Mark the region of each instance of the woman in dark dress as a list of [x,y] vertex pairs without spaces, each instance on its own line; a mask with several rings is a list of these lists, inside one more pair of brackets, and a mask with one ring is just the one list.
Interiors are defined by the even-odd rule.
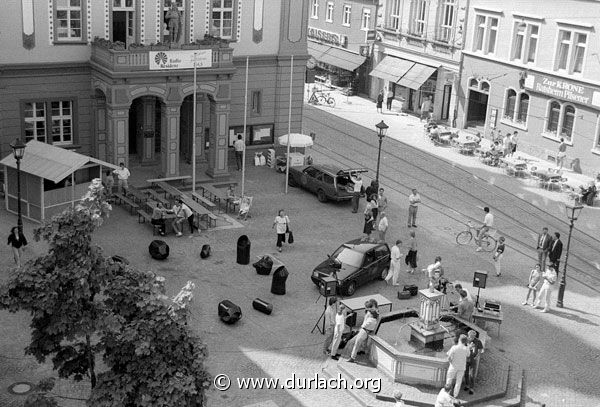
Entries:
[[374,222],[373,212],[370,205],[370,199],[366,209],[364,213],[365,220],[364,223],[363,232],[366,236],[362,239],[364,240],[370,240],[370,236],[373,230],[373,226]]
[[24,235],[20,231],[19,233],[19,228],[16,226],[11,229],[10,234],[8,238],[7,244],[11,246],[13,253],[14,259],[18,269],[22,265],[21,261],[24,245],[25,247],[28,243]]

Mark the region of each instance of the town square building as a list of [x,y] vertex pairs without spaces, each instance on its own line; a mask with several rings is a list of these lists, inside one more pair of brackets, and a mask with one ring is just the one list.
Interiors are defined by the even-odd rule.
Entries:
[[[298,132],[301,128],[303,85],[308,56],[306,46],[308,0],[8,0],[3,2],[0,66],[0,156],[11,153],[9,143],[19,136],[25,141],[35,140],[59,146],[112,163],[154,165],[163,177],[180,175],[180,162],[207,162],[209,176],[219,177],[228,175],[228,151],[232,139],[243,133],[247,65],[248,69],[246,142],[249,147],[272,145],[276,136],[288,133],[288,106],[292,103],[291,132]],[[194,63],[197,83],[196,120],[194,124]],[[194,143],[197,157],[191,157]]]

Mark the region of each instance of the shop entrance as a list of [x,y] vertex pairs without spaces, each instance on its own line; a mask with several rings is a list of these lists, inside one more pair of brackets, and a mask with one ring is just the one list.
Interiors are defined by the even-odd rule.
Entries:
[[480,91],[476,91],[471,89],[469,92],[468,104],[467,117],[467,127],[475,127],[485,125],[486,116],[488,100],[488,94]]

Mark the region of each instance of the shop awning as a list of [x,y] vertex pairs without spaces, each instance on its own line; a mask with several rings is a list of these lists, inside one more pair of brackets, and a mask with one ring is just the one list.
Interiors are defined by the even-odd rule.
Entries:
[[436,70],[436,68],[421,64],[417,63],[413,63],[415,64],[401,77],[397,81],[398,84],[415,90],[418,90],[423,84]]
[[343,69],[349,71],[353,71],[365,62],[365,57],[334,47],[330,47],[328,51],[320,56],[318,60],[327,64],[335,66]]
[[410,61],[392,57],[386,55],[377,66],[371,71],[369,75],[382,79],[393,82],[397,82],[401,77],[407,73],[414,64],[414,63]]
[[328,51],[330,47],[328,46],[313,42],[314,41],[307,41],[307,43],[308,53],[317,60],[320,60],[321,55],[322,55]]

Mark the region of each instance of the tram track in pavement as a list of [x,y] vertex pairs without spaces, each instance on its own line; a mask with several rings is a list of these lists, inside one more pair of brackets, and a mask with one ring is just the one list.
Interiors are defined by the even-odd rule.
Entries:
[[[569,225],[557,216],[547,212],[524,200],[519,198],[512,193],[473,174],[460,166],[397,140],[390,139],[382,151],[380,179],[386,180],[383,183],[395,189],[402,188],[408,193],[412,187],[417,187],[427,199],[425,206],[463,224],[465,219],[480,221],[482,211],[475,216],[466,209],[472,206],[472,201],[479,202],[481,206],[490,206],[496,218],[495,224],[501,223],[503,227],[498,230],[510,230],[511,249],[535,260],[533,244],[542,224],[551,231],[556,230],[564,231]],[[305,115],[304,126],[328,136],[318,137],[313,148],[317,152],[324,155],[343,166],[355,166],[367,168],[375,172],[372,163],[376,163],[377,151],[376,143],[370,143],[355,134],[374,133],[372,130],[320,110],[327,120],[319,120],[317,114]],[[570,278],[588,286],[596,292],[600,292],[596,287],[600,277],[597,264],[589,258],[589,254],[597,253],[600,241],[594,237],[580,230],[574,230],[569,258],[569,268],[574,271],[569,273]],[[352,154],[345,155],[335,150],[332,146],[339,146]],[[537,222],[540,226],[534,230],[529,224]],[[436,163],[433,169],[427,166],[433,159]],[[427,193],[428,187],[436,190]],[[573,251],[573,244],[580,247]],[[584,250],[588,255],[581,254]],[[329,130],[324,132],[318,129]]]

